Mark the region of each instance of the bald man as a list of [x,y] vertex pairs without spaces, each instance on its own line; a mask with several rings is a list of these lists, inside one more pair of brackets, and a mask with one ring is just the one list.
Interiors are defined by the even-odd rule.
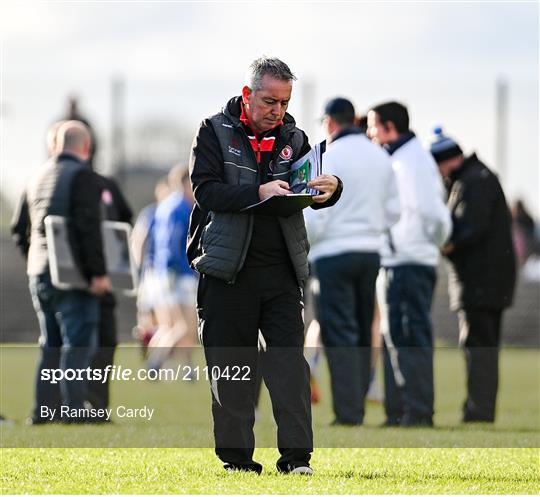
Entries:
[[[30,224],[30,238],[27,263],[30,290],[40,326],[41,355],[36,382],[36,402],[29,423],[42,424],[52,421],[75,422],[93,422],[92,418],[84,413],[83,403],[86,398],[86,385],[84,381],[61,382],[56,384],[41,380],[43,370],[49,368],[72,369],[84,369],[88,367],[95,345],[99,320],[99,297],[111,289],[111,283],[106,273],[100,223],[100,186],[96,174],[86,165],[91,149],[91,136],[87,126],[77,121],[67,121],[60,124],[56,134],[55,155],[42,167],[28,185],[26,193]],[[44,218],[49,215],[59,215],[69,219],[70,241],[73,254],[81,273],[88,282],[88,290],[59,290],[52,285],[51,281],[44,225]],[[68,418],[61,415],[61,404],[77,410],[81,415]]]
[[[117,341],[117,331],[115,313],[116,301],[113,292],[108,292],[100,297],[100,319],[98,335],[98,348],[91,362],[91,369],[101,368],[105,369],[108,364],[112,365]],[[101,211],[104,219],[130,223],[132,219],[132,210],[116,182],[111,178],[95,173],[100,184],[102,207]],[[11,228],[14,241],[26,259],[28,254],[29,242],[29,219],[26,192],[23,192],[18,205],[14,212]],[[87,387],[88,399],[95,408],[106,409],[109,404],[109,382],[91,381]],[[59,154],[58,134],[61,127],[68,120],[61,120],[51,125],[46,134],[46,144],[48,157],[53,157]],[[85,161],[89,167],[93,167],[89,162]]]

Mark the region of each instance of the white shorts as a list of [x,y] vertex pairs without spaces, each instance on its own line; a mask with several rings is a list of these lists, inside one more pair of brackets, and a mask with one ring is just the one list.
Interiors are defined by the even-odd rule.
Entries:
[[139,312],[150,312],[155,308],[157,303],[156,298],[159,286],[156,281],[156,277],[154,273],[151,269],[146,269],[139,279],[137,298],[137,308]]
[[197,276],[191,275],[178,275],[172,272],[166,274],[156,275],[154,283],[155,295],[155,301],[157,306],[170,306],[179,305],[196,308],[198,280]]

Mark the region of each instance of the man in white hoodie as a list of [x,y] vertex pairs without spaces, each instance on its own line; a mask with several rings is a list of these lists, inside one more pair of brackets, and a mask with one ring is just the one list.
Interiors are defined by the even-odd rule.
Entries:
[[401,216],[399,221],[389,232],[381,263],[385,269],[384,291],[379,293],[382,315],[387,321],[387,326],[381,326],[385,342],[385,397],[386,425],[419,426],[432,426],[434,397],[433,384],[433,335],[431,319],[431,306],[440,249],[449,236],[451,229],[451,218],[444,202],[444,190],[435,162],[409,128],[409,118],[407,108],[395,101],[375,106],[368,114],[368,135],[374,142],[384,146],[390,154],[397,181],[401,206]]
[[345,186],[339,203],[325,210],[304,213],[311,246],[309,258],[320,284],[320,293],[315,304],[330,370],[335,418],[334,424],[358,425],[363,422],[365,397],[369,383],[370,365],[371,329],[374,311],[375,284],[380,265],[381,234],[399,219],[399,202],[396,183],[390,159],[387,153],[375,145],[354,125],[355,111],[351,102],[343,98],[334,98],[326,104],[323,122],[328,138],[328,144],[323,159],[324,174],[339,174]]

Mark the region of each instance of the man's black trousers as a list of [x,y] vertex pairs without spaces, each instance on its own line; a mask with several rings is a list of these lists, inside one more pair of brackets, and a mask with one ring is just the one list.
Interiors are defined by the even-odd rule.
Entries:
[[[279,469],[287,470],[287,464],[302,465],[308,464],[313,445],[309,376],[309,367],[303,356],[304,328],[302,316],[302,294],[290,265],[255,268],[243,268],[233,285],[206,275],[200,276],[198,292],[199,333],[204,348],[207,364],[215,379],[211,381],[213,418],[216,453],[222,461],[239,465],[252,464],[255,441],[253,432],[257,367],[261,368],[262,376],[269,391],[278,432],[277,441],[281,456],[277,464]],[[241,367],[242,375],[249,369],[248,380],[233,380],[225,375],[216,378],[228,365],[231,373],[234,366]],[[266,350],[259,355],[257,346],[259,329],[266,341]]]
[[458,311],[460,334],[460,346],[464,349],[467,374],[467,397],[463,407],[463,421],[478,421],[493,422],[495,418],[496,401],[498,386],[498,373],[499,347],[501,335],[501,327],[502,309],[473,309],[469,308]]
[[433,368],[433,335],[431,317],[431,304],[436,281],[436,269],[431,266],[412,264],[404,264],[386,269],[386,300],[389,329],[384,337],[385,407],[387,423],[409,425],[422,424],[431,425],[434,405]]
[[330,369],[334,412],[336,417],[336,422],[347,424],[362,424],[364,416],[364,403],[369,384],[371,348],[371,331],[374,311],[375,285],[380,263],[379,253],[367,253],[356,252],[321,258],[315,262],[315,272],[320,284],[320,292],[316,302],[317,315],[321,328],[321,336]]

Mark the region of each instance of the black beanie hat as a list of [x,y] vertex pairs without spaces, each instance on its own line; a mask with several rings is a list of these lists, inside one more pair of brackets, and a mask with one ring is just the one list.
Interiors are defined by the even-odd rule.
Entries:
[[459,145],[451,138],[443,134],[442,127],[438,126],[433,129],[434,137],[430,147],[430,151],[436,162],[439,163],[446,160],[463,154],[463,152]]

